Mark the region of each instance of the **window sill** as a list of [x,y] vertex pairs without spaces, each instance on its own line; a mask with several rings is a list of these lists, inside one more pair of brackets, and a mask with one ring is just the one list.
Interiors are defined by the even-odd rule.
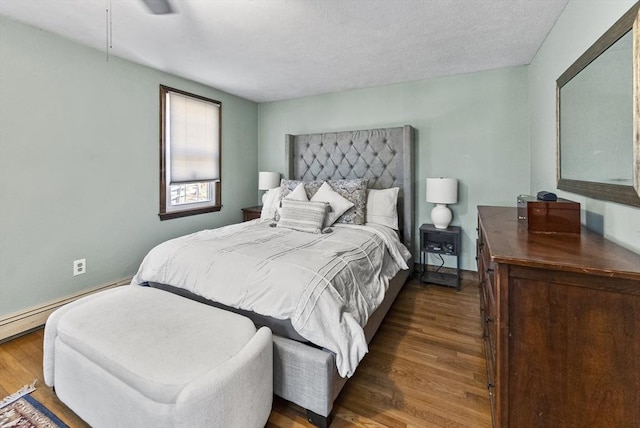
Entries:
[[220,211],[223,206],[211,206],[207,207],[195,209],[192,209],[159,213],[159,216],[161,221],[201,214]]

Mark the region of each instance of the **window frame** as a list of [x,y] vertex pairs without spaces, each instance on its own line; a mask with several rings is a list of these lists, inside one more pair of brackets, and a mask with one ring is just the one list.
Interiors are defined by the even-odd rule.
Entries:
[[[221,199],[222,157],[222,102],[160,84],[160,118],[159,122],[160,146],[160,155],[159,206],[160,204],[159,214],[160,220],[166,220],[207,213],[220,211],[222,207]],[[169,146],[167,139],[166,127],[167,119],[167,93],[173,92],[183,96],[196,99],[218,105],[218,130],[219,130],[217,151],[218,153],[218,169],[220,177],[216,180],[210,181],[203,181],[197,183],[209,182],[212,187],[213,197],[211,202],[187,204],[193,207],[182,209],[181,208],[171,209],[171,194],[167,180],[169,172],[168,165],[170,162],[168,150]]]

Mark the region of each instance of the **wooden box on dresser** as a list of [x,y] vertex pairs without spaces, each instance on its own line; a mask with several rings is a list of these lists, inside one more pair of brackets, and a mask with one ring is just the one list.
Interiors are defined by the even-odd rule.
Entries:
[[478,213],[477,261],[480,285],[480,304],[484,325],[485,353],[493,423],[495,427],[590,427],[640,427],[640,256],[584,229],[581,234],[561,233],[530,233],[518,223],[517,208],[479,206]]

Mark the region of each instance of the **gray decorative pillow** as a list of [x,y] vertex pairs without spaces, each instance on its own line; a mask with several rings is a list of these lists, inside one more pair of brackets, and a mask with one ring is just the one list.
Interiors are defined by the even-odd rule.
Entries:
[[354,205],[354,204],[333,190],[329,184],[325,182],[315,194],[312,198],[311,201],[325,202],[329,204],[330,209],[325,218],[324,226],[327,227],[331,225],[344,213]]
[[305,190],[307,194],[307,198],[310,200],[325,181],[308,181],[296,180],[282,179],[280,187],[283,189],[283,198],[293,191],[300,183],[304,183]]
[[327,213],[328,204],[324,202],[300,201],[289,199],[283,199],[280,214],[280,218],[277,224],[278,228],[286,228],[304,232],[315,233],[321,233],[326,213]]
[[367,187],[368,179],[346,179],[344,180],[329,180],[328,183],[336,192],[354,204],[354,206],[348,210],[336,220],[336,223],[351,224],[361,225],[365,223],[366,219]]

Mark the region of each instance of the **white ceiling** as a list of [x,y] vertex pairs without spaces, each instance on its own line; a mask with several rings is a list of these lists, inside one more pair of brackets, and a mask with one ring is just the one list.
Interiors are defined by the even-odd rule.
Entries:
[[257,102],[279,100],[526,64],[531,61],[568,1],[560,0],[170,0],[176,13],[168,15],[152,15],[141,0],[0,0],[0,13],[98,49],[106,50],[107,10],[111,4],[112,47],[109,54],[188,78]]

